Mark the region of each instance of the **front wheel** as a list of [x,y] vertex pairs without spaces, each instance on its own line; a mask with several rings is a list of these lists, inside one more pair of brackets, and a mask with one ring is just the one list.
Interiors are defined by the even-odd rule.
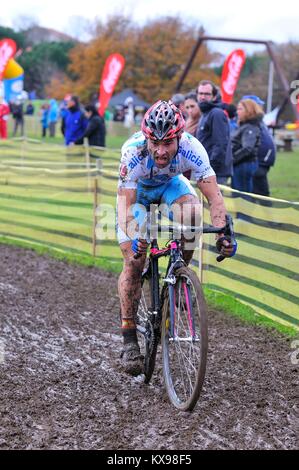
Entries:
[[180,410],[189,411],[193,409],[199,397],[204,381],[206,366],[208,343],[207,309],[201,285],[196,273],[188,267],[182,267],[175,272],[176,284],[168,286],[168,294],[165,298],[162,313],[162,333],[161,337],[163,362],[163,374],[167,392],[171,402]]

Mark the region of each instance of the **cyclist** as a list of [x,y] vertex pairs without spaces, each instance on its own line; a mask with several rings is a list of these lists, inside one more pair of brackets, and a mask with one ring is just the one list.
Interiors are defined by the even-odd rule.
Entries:
[[[209,202],[211,220],[214,226],[224,226],[226,211],[223,198],[217,184],[215,174],[210,164],[207,152],[197,139],[184,131],[185,122],[181,112],[173,103],[159,100],[145,113],[141,126],[141,131],[134,134],[122,147],[118,192],[118,211],[117,234],[124,261],[123,270],[119,278],[118,286],[121,310],[121,329],[124,343],[122,354],[123,367],[126,372],[135,375],[142,373],[143,361],[137,340],[135,319],[141,294],[141,277],[145,262],[148,243],[141,231],[144,214],[143,207],[147,211],[152,203],[163,204],[171,210],[175,208],[176,217],[181,221],[187,209],[191,214],[191,225],[199,212],[199,200],[194,189],[182,173],[191,169],[191,179],[195,179],[197,186]],[[237,244],[226,239],[223,234],[218,234],[217,249],[225,257],[232,257],[236,252]],[[184,259],[188,264],[193,254],[193,250],[184,250]],[[133,258],[135,253],[141,255],[138,259]]]

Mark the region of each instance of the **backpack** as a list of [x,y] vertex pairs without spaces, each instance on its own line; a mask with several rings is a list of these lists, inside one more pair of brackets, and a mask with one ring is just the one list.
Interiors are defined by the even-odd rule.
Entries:
[[265,124],[261,122],[260,127],[260,138],[261,142],[258,151],[258,160],[260,165],[269,167],[274,165],[276,156],[276,146],[274,140]]

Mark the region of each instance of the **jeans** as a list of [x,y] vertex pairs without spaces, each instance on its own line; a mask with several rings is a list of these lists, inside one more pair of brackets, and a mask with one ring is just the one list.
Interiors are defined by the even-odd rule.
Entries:
[[250,161],[248,162],[243,162],[239,164],[234,166],[234,173],[232,179],[232,188],[240,191],[252,193],[253,191],[253,176],[256,171],[258,167],[258,161]]

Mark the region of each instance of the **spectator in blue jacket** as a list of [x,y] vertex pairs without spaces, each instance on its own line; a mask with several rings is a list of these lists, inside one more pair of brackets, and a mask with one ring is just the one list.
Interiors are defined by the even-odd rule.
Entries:
[[48,126],[49,107],[49,105],[48,103],[44,103],[41,107],[40,111],[41,115],[41,119],[40,120],[42,127],[42,137],[46,137]]
[[77,96],[71,96],[67,101],[67,110],[62,120],[61,130],[63,134],[65,139],[65,143],[67,146],[75,144],[78,145],[83,145],[83,138],[87,124],[87,120],[83,112],[80,107],[79,100]]
[[197,91],[197,97],[202,115],[201,116],[196,133],[196,137],[206,149],[209,156],[211,165],[215,172],[218,184],[228,184],[228,178],[232,176],[233,171],[231,143],[230,138],[230,128],[228,118],[224,112],[218,90],[214,83],[208,80],[204,80],[199,83]]
[[58,119],[58,107],[57,103],[55,99],[51,99],[50,102],[49,113],[48,117],[49,127],[49,133],[50,137],[55,137],[56,128],[56,124]]

